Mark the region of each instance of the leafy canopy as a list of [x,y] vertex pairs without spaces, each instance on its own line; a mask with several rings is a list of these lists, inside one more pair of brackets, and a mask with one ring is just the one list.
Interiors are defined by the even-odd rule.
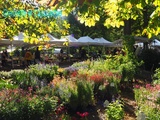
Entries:
[[[142,35],[146,35],[150,38],[153,36],[158,35],[160,32],[160,1],[158,0],[106,0],[59,0],[59,1],[56,5],[52,6],[40,6],[37,8],[29,4],[24,3],[19,0],[0,0],[1,5],[0,8],[0,38],[7,38],[12,39],[14,35],[16,35],[20,32],[24,32],[27,37],[26,37],[25,41],[27,42],[34,43],[38,43],[42,35],[44,35],[43,39],[47,39],[47,33],[51,33],[58,32],[63,35],[67,34],[70,26],[69,26],[68,22],[64,20],[62,24],[60,26],[59,23],[58,23],[61,18],[61,22],[63,18],[53,17],[38,17],[38,13],[35,9],[39,11],[50,10],[55,10],[59,9],[62,10],[62,14],[67,16],[69,13],[73,12],[77,12],[78,14],[78,20],[82,23],[83,23],[87,26],[92,27],[90,26],[95,26],[97,22],[101,20],[103,14],[104,24],[103,22],[104,26],[109,27],[107,28],[113,27],[117,27],[124,26],[124,21],[129,19],[136,20],[142,16],[145,8],[148,6],[153,6],[154,8],[152,12],[151,10],[152,15],[151,13],[148,24],[143,30]],[[25,10],[28,14],[21,16],[5,16],[4,13],[5,10],[10,11],[18,11]],[[29,11],[33,11],[32,14],[29,14]]]
[[61,0],[58,7],[61,8],[63,8],[63,12],[66,16],[67,15],[72,11],[78,11],[78,20],[80,20],[80,22],[85,24],[87,26],[92,27],[90,26],[95,26],[96,22],[100,20],[101,19],[101,15],[99,15],[103,13],[106,14],[105,23],[104,21],[104,26],[109,27],[107,28],[113,27],[117,27],[124,26],[124,21],[130,19],[135,20],[142,17],[144,11],[147,6],[153,6],[154,8],[150,15],[149,19],[148,26],[144,28],[142,33],[143,35],[147,35],[150,39],[153,36],[158,35],[160,32],[160,19],[159,21],[160,15],[160,1],[158,0],[106,0],[66,0]]
[[[24,32],[25,36],[26,36],[24,41],[27,42],[34,43],[36,44],[44,40],[48,40],[47,33],[59,32],[60,33],[63,35],[67,34],[68,32],[68,28],[70,27],[66,20],[63,20],[62,22],[62,16],[58,15],[53,16],[49,16],[48,13],[55,11],[55,8],[48,8],[45,6],[40,6],[37,8],[34,6],[30,4],[22,2],[19,0],[0,0],[1,5],[0,8],[0,38],[7,38],[12,40],[13,38],[13,36],[18,35],[19,32]],[[61,22],[61,26],[59,26],[59,21],[61,20],[62,23]],[[43,13],[47,14],[45,17]]]

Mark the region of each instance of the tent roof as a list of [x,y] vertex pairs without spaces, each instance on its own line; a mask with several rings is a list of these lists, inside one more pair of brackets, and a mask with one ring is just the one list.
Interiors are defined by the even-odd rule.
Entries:
[[154,40],[149,44],[152,46],[160,47],[160,41],[156,39]]
[[113,45],[113,43],[107,40],[102,37],[101,38],[97,38],[93,39],[99,44],[96,45],[100,45],[111,46]]
[[97,42],[88,36],[82,36],[84,37],[80,37],[78,40],[78,43],[81,45],[97,45]]
[[29,44],[24,42],[23,39],[24,41],[24,35],[21,31],[18,35],[13,37],[13,40],[8,39],[4,39],[0,40],[0,46],[7,46],[12,45],[17,47],[21,47],[26,45],[30,45]]

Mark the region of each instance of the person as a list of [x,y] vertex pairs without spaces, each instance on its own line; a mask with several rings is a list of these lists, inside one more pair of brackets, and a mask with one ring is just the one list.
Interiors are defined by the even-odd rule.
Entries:
[[6,65],[6,61],[7,57],[4,49],[2,53],[2,58],[1,63],[2,61],[2,66],[5,66]]
[[29,49],[27,49],[25,54],[26,66],[29,66],[31,63],[32,58],[32,54]]
[[86,59],[86,51],[87,50],[83,49],[81,51],[81,58],[82,60]]
[[22,49],[21,52],[21,65],[24,66],[25,66],[25,52],[24,47],[20,48]]
[[37,47],[35,53],[34,57],[35,55],[35,62],[37,65],[40,61],[40,54],[39,47]]
[[4,51],[4,53],[6,58],[10,57],[9,56],[6,48]]
[[21,56],[20,55],[20,51],[17,49],[16,48],[14,56],[15,55],[17,57]]
[[100,58],[102,55],[102,51],[100,50],[98,50],[98,57]]
[[22,57],[24,58],[25,56],[25,52],[24,47],[22,47],[21,56]]
[[64,60],[63,55],[63,49],[61,49],[59,55],[59,60],[62,62]]

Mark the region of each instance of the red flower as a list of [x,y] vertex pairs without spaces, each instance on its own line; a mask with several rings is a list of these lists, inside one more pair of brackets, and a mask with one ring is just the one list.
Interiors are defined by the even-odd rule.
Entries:
[[85,117],[89,115],[89,113],[87,112],[82,113],[78,112],[76,113],[81,117]]
[[56,114],[58,114],[62,113],[65,109],[65,107],[64,106],[60,106],[56,109],[55,113],[56,111]]
[[75,71],[73,72],[72,72],[71,76],[74,77],[76,77],[78,73],[79,72]]
[[95,74],[91,76],[90,75],[90,79],[94,81],[95,82],[102,82],[104,78],[103,74]]

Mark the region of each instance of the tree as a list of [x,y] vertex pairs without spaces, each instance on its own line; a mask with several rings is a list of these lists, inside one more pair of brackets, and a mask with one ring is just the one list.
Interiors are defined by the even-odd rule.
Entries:
[[34,1],[32,0],[31,0],[28,2],[23,2],[19,0],[12,0],[14,1],[6,0],[0,0],[1,5],[0,8],[0,28],[1,26],[0,33],[0,38],[7,38],[12,40],[13,38],[13,36],[18,35],[19,32],[24,32],[26,37],[25,40],[27,42],[34,43],[38,43],[41,39],[43,42],[43,39],[47,40],[47,33],[51,33],[56,32],[60,33],[63,35],[64,33],[64,35],[68,33],[68,30],[66,30],[70,27],[66,20],[61,20],[61,24],[59,24],[61,18],[53,16],[54,17],[47,15],[49,16],[44,16],[44,14],[48,13],[56,9],[47,8],[46,6],[42,6],[32,2]]
[[[119,28],[124,25],[124,34],[135,34],[147,36],[150,38],[159,34],[160,32],[160,23],[159,19],[160,1],[158,0],[107,0],[109,1],[103,0],[52,0],[48,3],[45,3],[46,5],[36,7],[39,11],[61,9],[63,15],[69,15],[72,11],[76,10],[78,14],[78,20],[86,26],[90,27],[94,26],[103,19],[103,25],[108,28],[115,27]],[[45,17],[41,18],[37,17],[38,12],[36,11],[30,16],[27,15],[22,17],[21,16],[11,17],[4,17],[4,10],[15,11],[26,10],[28,14],[28,10],[35,10],[35,8],[30,4],[26,4],[19,1],[21,0],[15,0],[11,1],[7,0],[0,0],[1,5],[0,8],[0,27],[4,29],[0,29],[0,37],[6,37],[11,38],[15,35],[20,31],[22,31],[28,36],[32,38],[25,41],[30,41],[31,43],[39,41],[37,39],[43,34],[49,33],[53,33],[59,31],[64,34],[68,32],[66,28],[70,28],[66,20],[62,26],[66,29],[62,30],[56,22],[56,18],[49,18]],[[144,16],[142,28],[133,32],[130,30],[134,27],[131,24],[132,22],[140,20],[142,22],[141,17]],[[40,0],[41,4],[45,0]],[[147,18],[145,18],[146,14],[147,12]],[[36,0],[29,0],[34,1]]]
[[102,19],[103,15],[101,15],[101,20],[96,23],[95,26],[90,26],[92,27],[85,26],[85,25],[80,23],[77,19],[77,15],[76,12],[74,12],[68,15],[68,21],[70,25],[69,33],[74,35],[75,38],[78,38],[82,36],[90,36],[92,38],[97,38],[102,37],[110,41],[113,41],[120,38],[123,34],[122,30],[122,26],[121,28],[111,28],[109,29],[103,25],[104,20],[103,17]]
[[[131,24],[132,20],[137,20],[142,17],[140,16],[144,16],[144,23],[142,31],[139,31],[138,35],[139,34],[147,36],[150,38],[153,36],[158,35],[160,32],[160,23],[159,19],[160,13],[159,15],[160,5],[160,1],[158,0],[111,0],[105,1],[107,0],[70,0],[64,1],[62,0],[59,4],[58,8],[63,8],[64,11],[63,11],[66,15],[70,13],[73,9],[77,9],[78,7],[78,19],[87,26],[92,27],[90,26],[95,26],[96,22],[100,20],[101,18],[100,13],[106,14],[106,18],[104,22],[104,26],[108,27],[118,27],[123,26],[125,27],[124,32],[126,34],[131,34],[131,32],[129,28],[131,28]],[[149,6],[153,7],[151,8],[153,9],[148,9]],[[149,14],[146,17],[145,14]]]

